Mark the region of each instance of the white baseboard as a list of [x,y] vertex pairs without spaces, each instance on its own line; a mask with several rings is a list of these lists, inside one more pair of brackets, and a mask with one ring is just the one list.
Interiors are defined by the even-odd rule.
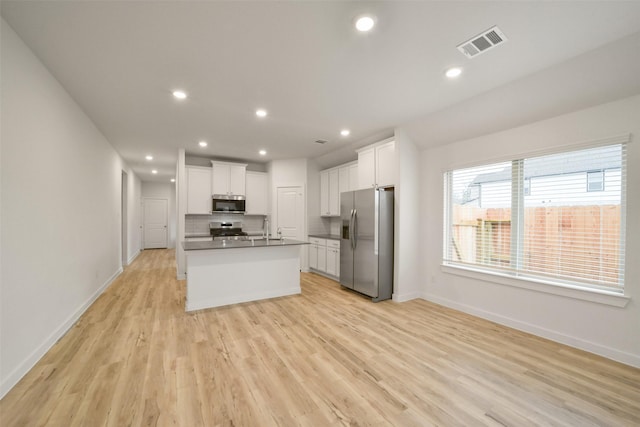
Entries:
[[177,280],[186,280],[186,273],[177,273]]
[[137,250],[139,251],[135,251],[135,253],[128,259],[127,264],[128,265],[129,265],[138,257],[141,252],[141,250]]
[[62,338],[81,316],[92,304],[113,282],[124,270],[120,267],[119,269],[59,326],[21,363],[4,379],[0,385],[0,399],[4,397],[35,365],[51,348],[58,340]]
[[571,336],[567,335],[529,323],[521,321],[484,310],[427,293],[423,293],[421,298],[426,300],[485,319],[522,331],[589,352],[632,366],[640,368],[640,356],[629,353]]
[[226,298],[219,298],[202,301],[190,304],[186,301],[186,311],[189,312],[202,309],[211,308],[246,302],[261,300],[278,297],[293,295],[301,293],[301,289],[299,286],[290,288],[242,295]]
[[393,293],[392,298],[393,301],[399,303],[408,301],[419,298],[426,299],[422,296],[424,295],[420,292],[410,292],[412,293],[401,294]]

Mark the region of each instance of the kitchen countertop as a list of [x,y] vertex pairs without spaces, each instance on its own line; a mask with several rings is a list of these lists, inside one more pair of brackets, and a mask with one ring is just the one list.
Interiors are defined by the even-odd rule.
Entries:
[[324,239],[337,240],[341,240],[341,239],[340,235],[324,234],[309,234],[309,237],[321,238]]
[[185,251],[199,250],[222,249],[247,248],[258,247],[292,246],[295,245],[304,245],[309,244],[308,242],[291,239],[285,238],[287,239],[269,239],[239,240],[218,240],[194,242],[181,242]]

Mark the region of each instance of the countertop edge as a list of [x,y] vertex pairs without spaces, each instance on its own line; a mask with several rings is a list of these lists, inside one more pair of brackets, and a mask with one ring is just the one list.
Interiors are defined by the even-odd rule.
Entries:
[[296,246],[307,245],[309,242],[291,239],[277,240],[271,239],[267,245],[266,240],[258,240],[254,242],[248,241],[232,241],[232,243],[222,243],[226,241],[183,242],[182,245],[185,252],[207,250],[235,249],[258,248],[263,248]]
[[341,236],[340,235],[326,234],[309,234],[308,237],[312,237],[325,239],[334,240],[341,240]]

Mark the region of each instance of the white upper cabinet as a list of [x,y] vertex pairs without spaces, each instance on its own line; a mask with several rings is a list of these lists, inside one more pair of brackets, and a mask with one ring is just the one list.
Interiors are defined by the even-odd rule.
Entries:
[[357,164],[348,164],[325,170],[320,172],[320,216],[340,216],[340,193],[353,190],[357,176]]
[[329,171],[320,171],[320,216],[328,216],[330,212],[329,211]]
[[376,184],[379,186],[388,186],[395,185],[396,177],[395,141],[390,141],[375,147],[376,167]]
[[368,188],[395,185],[396,175],[395,141],[391,140],[366,147],[358,151],[358,176],[359,188]]
[[355,163],[344,165],[339,167],[339,193],[355,190],[359,188],[358,183],[359,180],[358,175],[358,165],[359,164]]
[[350,171],[348,167],[343,167],[338,169],[339,175],[339,193],[342,193],[351,190],[350,185],[350,177],[349,173]]
[[321,197],[320,206],[320,212],[321,216],[339,216],[339,174],[337,169],[333,169],[331,170],[321,171],[320,176],[320,187],[321,185],[320,193]]
[[268,195],[268,173],[248,171],[246,173],[246,214],[265,215],[267,214],[268,204],[267,205]]
[[340,216],[340,204],[339,181],[339,170],[335,169],[329,171],[329,215],[334,216]]
[[375,187],[376,182],[375,171],[375,149],[373,147],[358,151],[358,189],[361,189]]
[[215,165],[215,163],[212,167],[212,194],[228,194],[229,190],[229,170],[228,166],[224,165]]
[[359,164],[355,163],[346,167],[348,170],[349,182],[348,191],[353,191],[358,189],[359,187],[358,176],[358,165]]
[[231,195],[245,195],[246,191],[246,165],[229,165],[229,191]]
[[211,190],[211,168],[194,166],[186,166],[187,186],[187,205],[186,214],[210,214],[212,209]]
[[212,189],[212,194],[235,195],[245,195],[246,168],[246,164],[231,163],[225,162],[211,161],[212,165],[212,172],[211,177],[212,181],[211,185]]

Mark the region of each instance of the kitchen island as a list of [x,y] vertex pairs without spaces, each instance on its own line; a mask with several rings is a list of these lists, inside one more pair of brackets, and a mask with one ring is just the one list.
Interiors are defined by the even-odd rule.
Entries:
[[291,239],[249,239],[245,240],[219,240],[182,242],[186,257],[187,282],[186,289],[186,311],[191,311],[300,293],[300,247],[309,243]]

